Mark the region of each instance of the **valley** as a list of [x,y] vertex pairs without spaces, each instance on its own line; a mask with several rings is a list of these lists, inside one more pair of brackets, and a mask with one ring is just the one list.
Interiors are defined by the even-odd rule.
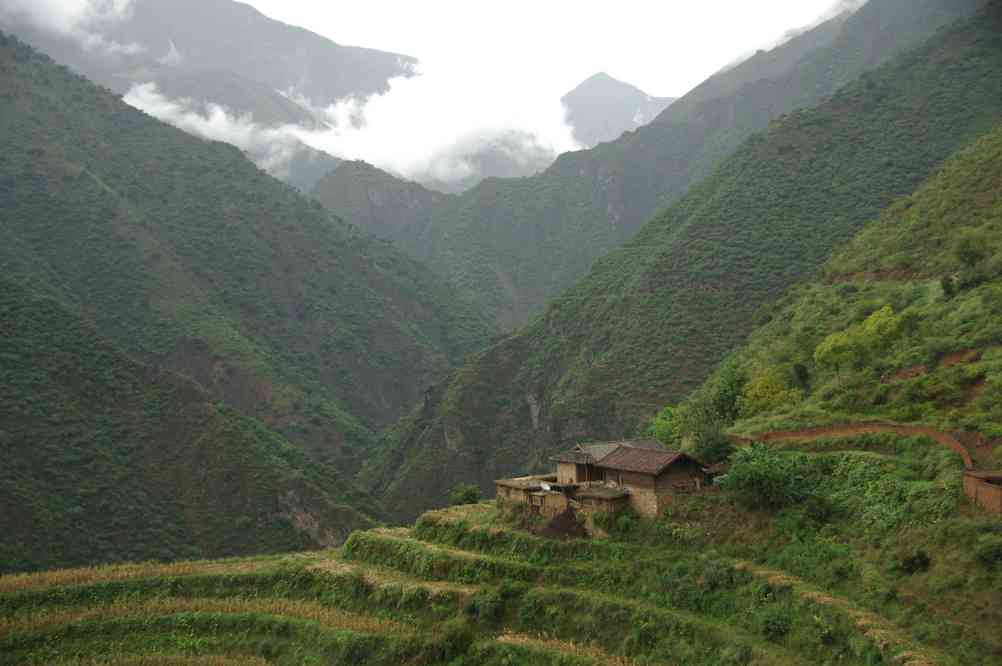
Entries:
[[[965,666],[1002,660],[1002,0],[868,0],[819,9],[816,20],[721,68],[683,95],[655,96],[601,71],[569,35],[546,35],[581,58],[556,125],[582,148],[536,162],[518,151],[545,144],[522,119],[457,139],[431,174],[460,158],[476,166],[465,177],[411,182],[358,157],[336,158],[300,142],[282,174],[269,166],[260,127],[321,128],[339,104],[359,133],[423,74],[399,33],[383,25],[388,51],[348,46],[230,0],[29,5],[0,1],[0,664],[119,665],[409,664],[463,666],[831,665]],[[180,99],[226,125],[241,117],[250,134],[223,137],[138,103]],[[441,40],[454,39],[430,7],[418,23]],[[545,96],[542,70],[513,81]],[[399,135],[390,148],[413,162],[415,141]],[[423,111],[415,108],[412,132],[435,134]],[[628,40],[602,46],[605,57],[632,52]],[[361,5],[337,16],[350,32]]]

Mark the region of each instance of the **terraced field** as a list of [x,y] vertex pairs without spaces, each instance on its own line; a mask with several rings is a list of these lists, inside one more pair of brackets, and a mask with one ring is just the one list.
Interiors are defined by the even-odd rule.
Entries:
[[568,665],[601,664],[952,664],[956,661],[919,645],[891,623],[789,575],[682,547],[653,548],[624,540],[547,540],[505,525],[490,503],[425,514],[412,529],[381,529],[355,533],[342,549],[295,555],[172,564],[144,564],[0,577],[0,664],[487,664]]

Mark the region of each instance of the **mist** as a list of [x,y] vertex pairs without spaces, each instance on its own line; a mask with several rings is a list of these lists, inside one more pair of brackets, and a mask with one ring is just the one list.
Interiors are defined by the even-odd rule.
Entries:
[[276,177],[283,178],[288,175],[289,163],[296,153],[300,145],[295,135],[295,130],[292,126],[268,127],[256,123],[250,114],[239,115],[218,104],[199,102],[187,99],[171,99],[162,94],[153,82],[133,86],[123,98],[126,103],[160,120],[199,137],[231,144],[246,152],[259,167]]
[[278,177],[284,177],[300,143],[342,159],[361,159],[403,178],[446,188],[459,183],[468,186],[479,180],[487,164],[505,161],[508,170],[534,171],[550,164],[560,153],[579,148],[565,120],[565,111],[557,94],[540,90],[517,97],[509,94],[516,84],[511,73],[487,74],[471,81],[465,71],[424,62],[416,75],[391,79],[388,92],[364,98],[346,98],[323,108],[291,89],[281,93],[310,112],[317,121],[313,127],[296,125],[266,126],[256,122],[251,114],[241,114],[217,104],[167,97],[151,82],[133,86],[123,98],[129,104],[165,122],[202,137],[230,143],[244,150],[261,168]]
[[127,18],[134,0],[0,0],[0,24],[8,27],[27,26],[39,31],[74,41],[85,51],[97,51],[107,55],[129,55],[145,52],[144,45],[134,43],[122,44],[106,38],[102,33],[109,25]]
[[545,155],[551,160],[561,153],[579,148],[566,121],[559,91],[524,89],[517,96],[511,92],[520,88],[517,74],[510,71],[485,71],[471,79],[468,69],[451,66],[449,62],[422,62],[416,76],[393,79],[387,92],[364,99],[346,99],[321,109],[307,105],[325,126],[319,131],[293,127],[294,134],[306,144],[339,157],[365,160],[378,167],[412,180],[453,182],[475,176],[479,167],[476,155],[486,149],[502,152],[517,165],[538,164]]

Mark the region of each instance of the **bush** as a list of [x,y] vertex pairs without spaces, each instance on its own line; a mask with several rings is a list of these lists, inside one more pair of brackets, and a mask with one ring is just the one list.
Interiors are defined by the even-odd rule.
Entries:
[[755,444],[750,447],[738,450],[732,457],[731,467],[721,484],[725,489],[735,493],[743,501],[751,507],[777,509],[805,499],[809,494],[806,481],[799,468],[799,463],[794,457],[776,452],[761,444]]
[[931,558],[925,550],[918,549],[913,551],[909,551],[899,554],[895,559],[895,568],[900,571],[908,575],[928,571],[931,564]]
[[449,491],[449,502],[451,506],[476,504],[480,499],[480,488],[475,484],[469,484],[459,483]]
[[469,650],[475,639],[475,633],[468,623],[458,618],[446,622],[441,625],[441,629],[437,643],[438,651],[438,657],[445,661],[451,660],[464,654]]
[[792,628],[792,622],[788,614],[784,611],[777,609],[769,612],[763,620],[762,633],[765,638],[772,642],[779,642],[783,640]]
[[975,552],[976,559],[985,566],[994,567],[1002,563],[1002,535],[987,534],[979,537]]

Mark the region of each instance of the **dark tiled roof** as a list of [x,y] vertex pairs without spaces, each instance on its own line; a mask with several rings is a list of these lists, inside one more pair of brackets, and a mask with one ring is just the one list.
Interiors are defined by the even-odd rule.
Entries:
[[662,448],[658,450],[627,447],[620,447],[597,463],[599,467],[621,471],[634,472],[653,475],[657,475],[680,459],[691,459],[702,467],[702,464],[683,453]]
[[551,458],[551,461],[580,464],[593,464],[602,459],[621,447],[657,450],[664,450],[663,444],[655,440],[623,440],[617,441],[580,444],[568,451],[562,452]]

